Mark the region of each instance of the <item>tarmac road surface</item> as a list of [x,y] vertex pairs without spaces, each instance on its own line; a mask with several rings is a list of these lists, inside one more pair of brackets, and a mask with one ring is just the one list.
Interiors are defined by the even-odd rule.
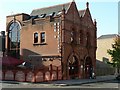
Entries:
[[58,89],[67,90],[88,90],[86,89],[91,90],[97,90],[95,89],[100,90],[109,90],[107,89],[112,90],[120,90],[120,81],[114,80],[109,81],[103,82],[91,83],[79,85],[75,85],[65,86],[56,86],[51,84],[47,84],[35,83],[22,83],[10,82],[6,83],[5,81],[5,83],[1,83],[2,85],[2,90],[24,90],[22,89],[27,90],[40,90],[41,87],[42,89],[42,90],[46,89],[44,90],[51,90],[49,89],[54,90],[55,89],[60,90]]

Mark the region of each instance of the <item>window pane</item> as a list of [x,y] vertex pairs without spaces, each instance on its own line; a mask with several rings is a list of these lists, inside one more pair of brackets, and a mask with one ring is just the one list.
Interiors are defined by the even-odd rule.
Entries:
[[9,45],[9,50],[10,50],[9,54],[12,56],[19,58],[18,56],[19,56],[20,40],[20,24],[19,23],[14,21],[14,22],[11,23],[8,29],[9,29],[9,37],[8,41]]
[[56,28],[57,24],[56,26],[57,23],[54,23],[54,32],[58,31],[57,30],[57,26]]
[[34,43],[38,43],[38,33],[34,33]]
[[41,35],[41,43],[44,43],[45,41],[45,32],[42,32]]
[[20,32],[20,25],[16,22],[14,22],[10,25],[9,30],[9,39],[11,43],[11,48],[10,46],[11,50],[13,48],[20,47],[18,46],[17,46],[20,40],[20,34],[19,36]]

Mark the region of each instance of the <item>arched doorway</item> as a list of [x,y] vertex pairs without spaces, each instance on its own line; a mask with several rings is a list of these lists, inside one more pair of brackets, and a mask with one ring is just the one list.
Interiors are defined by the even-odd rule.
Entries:
[[79,76],[78,73],[79,75],[78,71],[79,69],[79,65],[78,60],[76,56],[73,56],[69,61],[69,67],[68,65],[69,71],[69,75],[70,79],[74,79]]
[[92,63],[92,59],[88,56],[87,58],[86,56],[85,63],[85,68],[84,66],[85,70],[85,78],[92,78],[93,67]]

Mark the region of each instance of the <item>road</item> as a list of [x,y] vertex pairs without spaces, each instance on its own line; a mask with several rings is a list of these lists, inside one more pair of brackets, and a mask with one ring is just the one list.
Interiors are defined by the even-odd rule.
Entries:
[[110,81],[102,82],[95,83],[92,83],[79,85],[71,86],[67,86],[70,88],[120,88],[120,81],[114,80]]
[[12,88],[10,89],[1,89],[4,90],[14,90],[15,89],[16,90],[16,88],[22,88],[28,90],[30,90],[26,88],[32,88],[32,90],[34,90],[35,87],[35,90],[39,89],[40,88],[45,88],[49,90],[51,89],[49,88],[53,88],[50,90],[54,90],[52,89],[55,88],[59,89],[57,88],[62,89],[60,88],[64,89],[62,88],[67,89],[74,90],[73,88],[77,88],[75,90],[80,90],[78,89],[82,90],[79,88],[88,88],[88,90],[90,90],[90,88],[115,88],[113,89],[117,90],[117,88],[120,88],[120,81],[114,80],[111,81],[101,82],[96,83],[92,83],[79,85],[65,86],[56,86],[48,84],[43,84],[37,83],[39,84],[31,83],[33,84],[29,83],[14,83],[16,82],[10,83],[2,83],[2,88]]

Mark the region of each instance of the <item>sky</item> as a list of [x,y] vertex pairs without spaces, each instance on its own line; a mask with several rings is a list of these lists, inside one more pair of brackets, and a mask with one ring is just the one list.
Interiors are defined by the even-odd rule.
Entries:
[[[77,5],[78,10],[81,10],[86,8],[86,2],[89,2],[89,7],[92,17],[93,21],[95,18],[97,22],[97,37],[102,36],[100,35],[111,34],[118,34],[118,1],[116,0],[105,0],[107,1],[103,0],[75,0],[75,1]],[[34,8],[35,9],[45,7],[51,6],[59,4],[68,3],[66,2],[70,2],[73,0],[48,0],[50,1],[46,0],[48,1],[38,0],[2,0],[0,4],[0,31],[5,31],[6,29],[6,16],[19,13],[25,13],[30,14]]]
[[118,19],[118,32],[120,36],[120,2],[119,0],[118,7],[118,16],[119,14]]

